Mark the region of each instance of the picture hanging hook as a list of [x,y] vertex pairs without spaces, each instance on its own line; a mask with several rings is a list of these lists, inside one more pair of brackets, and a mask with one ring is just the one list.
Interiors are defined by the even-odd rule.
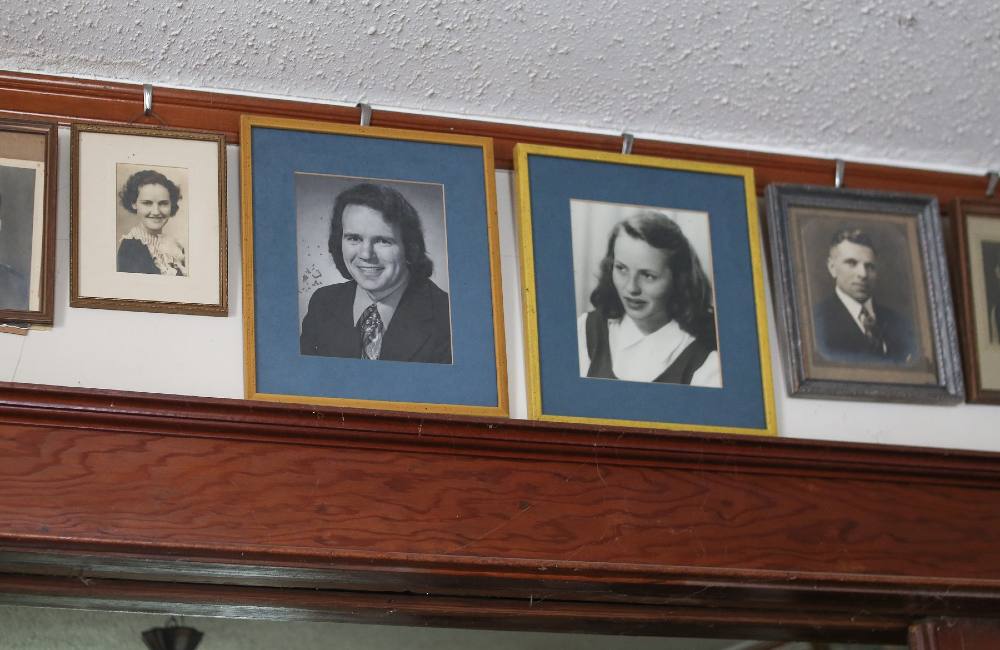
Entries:
[[838,158],[835,162],[835,179],[834,184],[836,189],[841,189],[843,185],[846,164],[844,160]]
[[1000,173],[996,170],[988,171],[987,178],[987,185],[986,196],[991,199],[995,196],[998,185],[1000,181]]
[[627,132],[622,132],[622,146],[621,153],[625,155],[631,154],[633,146],[634,140],[634,135]]
[[153,111],[153,88],[152,84],[147,83],[142,86],[143,98],[143,111],[127,123],[131,125],[146,117],[151,117],[156,119],[162,126],[166,126],[165,122],[158,114]]
[[363,102],[358,102],[357,107],[361,109],[360,124],[362,127],[366,127],[370,126],[371,121],[372,109],[370,105]]

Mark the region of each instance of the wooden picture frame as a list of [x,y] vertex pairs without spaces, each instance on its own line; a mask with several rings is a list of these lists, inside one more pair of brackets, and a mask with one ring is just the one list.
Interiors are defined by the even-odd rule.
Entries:
[[1000,286],[1000,278],[997,274],[1000,267],[1000,203],[996,200],[956,199],[952,211],[955,292],[963,354],[967,400],[974,403],[1000,404]]
[[931,196],[799,185],[769,185],[766,190],[774,298],[788,391],[792,396],[858,400],[947,404],[961,402],[964,396],[961,366],[937,199]]
[[71,212],[70,307],[220,316],[228,314],[228,278],[225,141],[223,134],[142,127],[77,124],[71,125]]
[[245,115],[241,121],[243,229],[245,388],[249,399],[422,412],[505,416],[509,414],[492,143],[488,138],[398,130]]
[[538,420],[658,429],[776,435],[753,172],[749,168],[534,145],[517,144],[515,150],[524,304],[529,417]]
[[0,194],[0,322],[53,323],[54,305],[57,174],[57,125],[53,123],[0,119]]

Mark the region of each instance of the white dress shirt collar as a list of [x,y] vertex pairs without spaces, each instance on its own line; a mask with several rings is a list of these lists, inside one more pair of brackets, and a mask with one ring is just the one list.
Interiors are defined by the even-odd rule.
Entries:
[[385,330],[387,330],[404,292],[408,284],[409,280],[407,279],[391,293],[378,301],[373,301],[369,295],[360,286],[356,286],[353,307],[353,321],[356,325],[364,311],[374,302],[381,318]]
[[872,299],[870,298],[863,303],[859,302],[841,290],[838,285],[835,289],[835,293],[848,311],[851,316],[862,333],[865,333],[865,327],[860,319],[860,315],[863,308],[867,310],[874,320],[878,320],[875,312]]

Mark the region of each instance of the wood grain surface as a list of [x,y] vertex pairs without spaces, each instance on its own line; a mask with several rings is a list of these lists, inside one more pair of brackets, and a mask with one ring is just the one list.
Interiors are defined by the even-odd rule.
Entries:
[[[189,421],[195,436],[88,425],[0,424],[0,573],[31,581],[64,577],[104,581],[104,589],[81,601],[52,591],[48,603],[117,607],[133,584],[179,583],[209,599],[223,586],[238,587],[257,598],[266,593],[275,608],[315,591],[334,592],[344,602],[378,593],[461,600],[466,608],[452,623],[481,610],[480,625],[534,629],[689,633],[693,631],[784,638],[791,632],[825,638],[901,639],[912,622],[928,616],[991,616],[1000,604],[1000,461],[993,455],[868,448],[885,473],[845,467],[836,475],[810,471],[805,456],[821,457],[836,446],[798,446],[799,456],[760,465],[753,460],[783,446],[781,441],[743,450],[745,462],[725,449],[737,442],[723,436],[696,443],[718,462],[695,463],[684,443],[695,438],[675,433],[648,458],[618,441],[591,448],[590,455],[568,453],[576,445],[528,445],[534,453],[518,456],[519,442],[494,440],[498,447],[468,445],[455,435],[454,448],[394,443],[381,415],[344,414],[344,427],[274,436],[214,434]],[[553,606],[502,622],[493,618],[494,599],[544,601]],[[424,419],[416,439],[445,438],[461,422]],[[44,601],[44,580],[35,588],[0,589],[12,603]],[[495,424],[465,421],[468,438],[481,444]],[[623,607],[635,607],[632,617],[605,626],[595,621]],[[596,620],[582,624],[568,603],[584,603]],[[657,607],[681,608],[674,628]],[[916,468],[920,461],[941,471],[923,476]],[[961,480],[962,465],[979,478]],[[174,602],[166,586],[159,602]]]

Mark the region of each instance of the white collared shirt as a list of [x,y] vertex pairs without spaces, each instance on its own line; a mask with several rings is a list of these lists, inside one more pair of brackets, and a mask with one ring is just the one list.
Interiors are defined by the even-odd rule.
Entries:
[[376,307],[383,324],[383,331],[387,330],[397,308],[405,289],[408,285],[408,279],[391,293],[380,300],[374,302],[366,291],[359,286],[356,286],[353,307],[353,322],[357,324],[363,313],[372,303],[376,303]]
[[839,286],[834,288],[836,294],[850,314],[861,332],[866,333],[864,325],[860,317],[863,309],[867,309],[868,313],[872,316],[873,321],[877,321],[872,299],[870,298],[864,303],[859,302],[841,290]]
[[[695,339],[681,328],[674,320],[648,335],[643,333],[629,316],[625,315],[621,320],[608,319],[608,331],[613,373],[618,379],[642,382],[651,382],[661,375]],[[717,351],[712,351],[700,368],[695,371],[690,385],[722,388],[720,359]],[[578,318],[578,348],[581,377],[586,377],[591,363],[586,340],[586,312]]]

